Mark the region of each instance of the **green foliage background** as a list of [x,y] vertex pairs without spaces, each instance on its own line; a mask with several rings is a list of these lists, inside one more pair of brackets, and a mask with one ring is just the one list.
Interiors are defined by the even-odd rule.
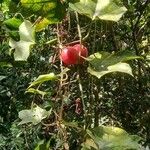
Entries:
[[[85,133],[81,128],[90,129],[101,125],[110,126],[116,126],[126,130],[129,134],[141,136],[141,144],[143,147],[150,146],[150,91],[150,49],[149,45],[150,41],[149,37],[150,31],[149,25],[150,9],[149,1],[136,1],[138,0],[129,1],[123,0],[123,4],[127,8],[127,12],[123,16],[118,22],[109,21],[110,19],[99,20],[100,16],[93,20],[89,19],[88,8],[86,15],[84,15],[83,6],[80,1],[64,1],[64,4],[60,1],[49,1],[51,5],[56,3],[50,10],[44,11],[45,3],[38,4],[32,8],[30,5],[24,7],[25,0],[12,0],[14,1],[1,0],[0,17],[0,150],[30,150],[67,149],[68,145],[70,150],[79,149],[84,145],[88,145],[86,140],[91,136],[90,132]],[[128,63],[131,67],[133,76],[123,73],[113,73],[107,74],[99,79],[87,72],[88,61],[82,65],[71,66],[69,71],[63,74],[63,79],[67,73],[67,79],[64,81],[59,80],[46,82],[37,88],[41,91],[46,92],[45,96],[35,93],[26,93],[27,89],[31,83],[40,75],[52,72],[59,76],[64,68],[60,62],[59,57],[59,44],[66,45],[80,42],[77,23],[79,23],[83,42],[89,51],[89,55],[99,52],[101,54],[107,53],[108,54],[117,53],[121,51],[129,52],[138,59],[129,59]],[[32,24],[36,25],[35,44],[31,46],[29,58],[25,61],[15,61],[13,55],[13,49],[10,55],[9,39],[11,38],[18,42],[20,39],[18,31],[20,25],[24,19],[30,20]],[[18,117],[19,112],[26,109],[30,109],[35,104],[48,111],[52,109],[51,115],[49,116],[40,123],[35,125],[31,124],[18,125],[20,121]],[[90,63],[91,67],[99,68],[99,64],[103,63],[106,66],[113,65],[117,58],[109,59],[105,62],[100,60],[94,64]],[[63,118],[60,122],[59,117],[61,108],[63,111]],[[7,20],[16,17],[12,24]],[[98,1],[93,1],[93,9]],[[125,58],[128,59],[129,53],[125,53]],[[81,100],[78,106],[76,100]],[[75,10],[81,14],[77,14],[72,10]],[[39,15],[46,19],[40,19]],[[86,114],[84,111],[84,106],[86,109]],[[94,130],[90,131],[94,134]]]

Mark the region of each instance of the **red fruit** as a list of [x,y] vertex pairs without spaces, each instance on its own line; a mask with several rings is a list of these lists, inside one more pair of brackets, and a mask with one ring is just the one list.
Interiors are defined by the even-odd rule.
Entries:
[[63,62],[63,63],[68,65],[77,64],[82,64],[84,61],[85,60],[81,57],[87,57],[88,53],[87,48],[82,45],[78,44],[77,44],[73,46],[68,46],[62,49],[60,56],[60,58]]
[[62,63],[69,65],[76,64],[77,60],[77,56],[78,58],[76,51],[76,49],[70,46],[63,48],[60,55],[60,59],[64,62]]
[[85,57],[85,59],[88,55],[88,51],[86,47],[80,44],[77,44],[72,47],[75,48],[78,54],[78,63],[80,64],[84,62],[84,58],[82,57]]

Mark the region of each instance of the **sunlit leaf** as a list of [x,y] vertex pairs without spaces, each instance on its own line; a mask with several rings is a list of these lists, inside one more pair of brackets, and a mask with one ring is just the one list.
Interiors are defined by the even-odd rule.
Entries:
[[37,16],[42,16],[44,19],[44,17],[48,19],[50,23],[54,23],[58,22],[62,20],[65,14],[65,7],[63,3],[59,0],[21,0],[22,12],[24,14],[29,15],[27,16],[34,14],[39,15]]
[[26,41],[29,42],[33,42],[34,44],[35,40],[35,34],[34,36],[35,32],[35,28],[31,22],[27,20],[23,20],[25,21],[19,26],[19,30],[20,40]]
[[50,21],[48,19],[44,18],[41,20],[39,20],[41,21],[37,23],[35,28],[36,32],[38,32],[44,29],[45,29],[46,26],[50,24]]
[[80,1],[76,1],[69,4],[71,5],[69,5],[71,8],[79,13],[86,15],[92,19],[94,20],[94,19],[98,18],[104,20],[118,21],[126,11],[127,9],[121,4],[116,0],[78,0]]
[[138,143],[140,139],[138,136],[130,135],[124,130],[120,128],[117,127],[101,126],[99,127],[97,127],[90,130],[87,130],[87,134],[90,135],[86,138],[88,139],[82,144],[85,146],[92,147],[96,149],[97,150],[107,150],[105,149],[112,150],[122,150],[133,149],[140,150],[140,145]]
[[132,60],[137,59],[142,59],[142,57],[138,56],[131,51],[127,50],[123,50],[125,51],[121,51],[114,53],[110,54],[112,53],[105,52],[101,51],[103,52],[98,52],[93,54],[89,56],[87,60],[89,60],[90,64],[97,68],[97,67],[99,68],[103,68],[105,66],[113,65],[120,62]]
[[126,50],[124,51],[120,51],[116,53],[111,54],[107,52],[95,53],[89,56],[87,59],[89,61],[90,65],[88,68],[88,72],[93,75],[99,78],[100,78],[106,74],[113,72],[119,72],[126,73],[130,75],[132,75],[132,70],[129,64],[125,63],[125,61],[127,61],[137,59],[142,59],[141,57],[137,56],[131,52]]
[[19,40],[21,41],[17,42],[12,39],[10,39],[9,44],[13,49],[15,49],[14,55],[15,61],[26,61],[29,56],[30,52],[30,46],[34,43],[25,41]]
[[36,106],[30,109],[23,110],[19,112],[19,118],[22,120],[19,124],[19,125],[29,123],[33,123],[35,125],[41,122],[42,120],[43,119],[47,117],[48,115],[49,117],[50,111],[46,111],[46,110],[39,107],[40,106]]
[[25,20],[19,27],[19,29],[20,41],[16,41],[12,39],[10,39],[9,44],[13,50],[14,49],[15,49],[14,54],[14,59],[17,61],[26,61],[29,56],[30,52],[30,48],[32,44],[33,45],[35,43],[34,32],[35,30],[31,23],[29,21]]
[[107,67],[107,69],[104,69],[107,71],[96,71],[98,70],[95,71],[92,67],[88,67],[88,72],[93,75],[97,77],[98,78],[100,78],[105,75],[109,73],[115,72],[119,72],[126,73],[132,76],[133,76],[132,71],[132,70],[129,64],[125,63],[117,63],[117,64]]

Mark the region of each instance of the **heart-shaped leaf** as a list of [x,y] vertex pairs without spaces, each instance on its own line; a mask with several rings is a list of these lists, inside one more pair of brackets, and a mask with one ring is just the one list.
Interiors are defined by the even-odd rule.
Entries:
[[88,72],[92,75],[97,76],[95,77],[100,78],[105,75],[109,73],[115,72],[119,72],[126,73],[132,76],[133,76],[132,71],[132,70],[129,64],[125,63],[117,63],[117,64],[107,67],[106,71],[96,71],[90,67],[88,68]]
[[123,5],[118,2],[118,0],[78,0],[80,1],[76,1],[69,4],[70,8],[76,11],[81,14],[83,14],[89,17],[93,20],[97,18],[104,20],[116,21],[120,21],[119,20],[126,11],[127,10]]
[[34,44],[35,42],[34,34],[35,30],[32,24],[27,20],[25,20],[19,27],[19,29],[20,41],[16,41],[12,39],[10,39],[9,44],[13,50],[14,49],[15,49],[14,54],[14,59],[17,61],[26,61],[29,56],[30,52],[30,46]]
[[124,50],[125,51],[120,51],[116,53],[112,54],[108,53],[109,52],[94,53],[94,54],[89,56],[87,59],[89,61],[90,65],[88,68],[88,72],[93,75],[99,78],[100,78],[106,74],[113,72],[119,72],[126,73],[133,76],[132,74],[132,70],[129,64],[125,63],[125,61],[136,59],[141,59],[141,57],[137,56],[130,51]]

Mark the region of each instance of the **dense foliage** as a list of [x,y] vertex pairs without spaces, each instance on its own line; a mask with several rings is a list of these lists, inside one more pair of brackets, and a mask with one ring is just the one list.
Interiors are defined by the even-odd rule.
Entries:
[[[117,0],[18,0],[2,0],[0,11],[0,150],[78,150],[148,150],[150,146],[150,44],[150,30],[149,25],[150,9],[149,0],[123,0],[122,2]],[[75,50],[75,45],[84,45],[87,54],[82,54],[82,49],[77,49],[75,59],[80,59],[72,61],[73,58],[70,59],[68,53],[64,56],[68,63],[64,63],[60,55],[64,49],[69,48]]]

